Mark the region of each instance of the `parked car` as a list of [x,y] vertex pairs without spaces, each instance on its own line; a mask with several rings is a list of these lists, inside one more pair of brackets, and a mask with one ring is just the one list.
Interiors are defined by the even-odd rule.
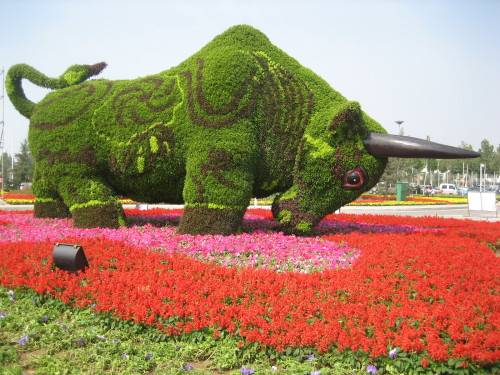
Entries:
[[453,195],[457,195],[458,193],[456,186],[453,184],[443,183],[445,184],[440,184],[437,193],[442,194]]
[[20,185],[20,186],[19,190],[24,191],[32,189],[32,183],[30,182],[22,182]]
[[436,193],[435,188],[430,185],[425,185],[422,187],[422,191],[424,195],[434,195]]

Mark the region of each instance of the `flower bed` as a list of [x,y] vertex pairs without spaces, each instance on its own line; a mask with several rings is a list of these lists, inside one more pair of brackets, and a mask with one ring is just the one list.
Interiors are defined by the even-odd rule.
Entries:
[[[0,197],[4,201],[9,204],[14,205],[25,205],[34,204],[36,199],[35,195],[27,193],[22,193],[4,192]],[[125,204],[132,204],[136,202],[128,198],[119,198],[120,203]]]
[[[244,233],[228,237],[212,236],[176,236],[172,226],[137,225],[129,229],[74,229],[67,220],[49,220],[33,219],[30,213],[0,213],[0,283],[8,287],[25,286],[80,306],[94,305],[96,311],[110,311],[121,318],[153,325],[170,334],[180,334],[208,328],[217,336],[223,332],[241,336],[247,344],[254,342],[281,350],[291,347],[313,347],[322,352],[331,348],[361,350],[375,357],[385,356],[391,348],[419,355],[424,366],[430,360],[445,361],[451,358],[460,359],[461,364],[472,362],[486,366],[500,360],[498,327],[500,322],[498,288],[500,264],[491,247],[500,249],[500,224],[446,219],[347,215],[329,215],[320,226],[318,237],[302,238],[282,235],[274,230],[269,211],[256,209],[247,214]],[[86,272],[74,276],[52,268],[51,253],[54,241],[79,243],[83,245],[91,266]],[[148,220],[156,224],[177,222],[180,212],[163,210],[147,211],[130,210],[127,214],[133,223],[140,224]]]
[[20,193],[4,192],[0,197],[2,200],[9,204],[17,205],[24,204],[33,204],[36,197],[32,194]]
[[440,196],[436,197],[430,196],[410,196],[404,201],[397,201],[395,196],[387,195],[383,195],[363,194],[355,201],[350,203],[349,205],[358,206],[370,206],[415,205],[432,205],[455,204],[467,204],[467,197],[445,196]]

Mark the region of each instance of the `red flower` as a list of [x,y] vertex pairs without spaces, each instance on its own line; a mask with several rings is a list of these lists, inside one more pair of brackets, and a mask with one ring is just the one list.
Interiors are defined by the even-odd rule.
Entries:
[[421,361],[421,363],[422,367],[427,368],[429,365],[429,360],[425,357],[423,357]]

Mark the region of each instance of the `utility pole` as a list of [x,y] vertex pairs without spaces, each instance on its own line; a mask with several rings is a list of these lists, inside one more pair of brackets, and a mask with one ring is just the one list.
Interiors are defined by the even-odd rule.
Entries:
[[[396,120],[395,122],[398,126],[398,135],[402,135],[402,130],[401,125],[405,122],[402,120]],[[398,158],[397,163],[396,180],[397,183],[400,179],[399,178],[399,176],[400,161]]]
[[5,109],[4,104],[5,80],[5,71],[3,67],[0,71],[1,78],[2,82],[2,90],[0,95],[1,107],[2,107],[0,121],[0,159],[1,157],[0,165],[1,169],[0,184],[0,193],[3,197],[4,187],[4,180],[5,176],[4,175],[4,113]]
[[440,184],[439,180],[440,182],[440,175],[439,162],[439,158],[437,161],[437,184],[438,188]]
[[485,164],[480,164],[479,182],[480,186],[480,192],[484,192],[485,188]]

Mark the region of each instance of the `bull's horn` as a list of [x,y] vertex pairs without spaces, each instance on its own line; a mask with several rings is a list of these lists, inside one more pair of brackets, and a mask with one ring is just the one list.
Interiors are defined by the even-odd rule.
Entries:
[[367,152],[375,156],[388,157],[413,158],[459,159],[479,157],[480,153],[455,147],[445,145],[424,140],[417,138],[405,136],[374,133],[372,131],[364,141]]

